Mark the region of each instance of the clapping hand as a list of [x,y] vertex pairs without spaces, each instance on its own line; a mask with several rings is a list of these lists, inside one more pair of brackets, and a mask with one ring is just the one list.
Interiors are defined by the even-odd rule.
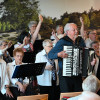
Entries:
[[12,41],[9,41],[8,43],[8,47],[9,49],[12,45]]
[[52,33],[52,37],[53,35],[55,38],[56,34],[54,29],[53,29],[51,35]]

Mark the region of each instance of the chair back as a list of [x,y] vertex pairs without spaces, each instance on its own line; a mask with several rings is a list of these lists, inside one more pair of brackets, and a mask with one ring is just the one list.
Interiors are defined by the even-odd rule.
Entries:
[[48,94],[44,94],[40,95],[36,95],[26,96],[20,96],[16,99],[19,100],[48,100]]
[[62,100],[62,98],[67,97],[65,98],[69,97],[68,98],[80,95],[82,92],[70,92],[66,93],[61,93],[60,96],[60,100]]

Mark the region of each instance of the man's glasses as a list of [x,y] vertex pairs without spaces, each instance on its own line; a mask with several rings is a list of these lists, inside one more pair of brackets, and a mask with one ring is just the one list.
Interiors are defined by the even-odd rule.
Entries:
[[54,46],[48,46],[46,47],[52,48]]

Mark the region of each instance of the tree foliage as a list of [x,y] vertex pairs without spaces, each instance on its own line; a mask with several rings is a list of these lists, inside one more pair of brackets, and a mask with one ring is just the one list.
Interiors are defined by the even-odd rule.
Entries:
[[39,9],[38,8],[38,1],[34,0],[3,0],[5,1],[1,3],[0,6],[1,6],[0,10],[1,14],[3,11],[2,21],[8,22],[6,21],[8,21],[12,24],[12,28],[16,30],[17,28],[17,30],[21,29],[26,28],[29,21],[32,20],[37,20],[38,18]]
[[0,31],[2,27],[2,23],[0,21]]
[[6,29],[6,25],[4,21],[2,24],[2,31],[5,31]]
[[67,22],[68,24],[69,18],[64,18],[63,20],[63,24],[64,26]]
[[99,22],[100,18],[100,10],[94,10],[92,6],[90,10],[88,11],[90,12],[85,11],[82,13],[77,12],[71,13],[68,14],[67,11],[62,15],[61,14],[61,19],[56,20],[56,25],[60,23],[60,24],[65,25],[67,23],[74,23],[78,25],[79,28],[81,24],[80,23],[80,19],[79,21],[80,16],[82,16],[84,20],[85,28],[93,28],[91,29],[96,28],[100,28],[100,20]]
[[[2,18],[0,20],[0,30],[3,31],[8,31],[12,29],[17,30],[27,29],[27,23],[28,25],[29,21],[34,20],[38,21],[38,13],[40,12],[39,5],[38,6],[39,1],[35,0],[4,0],[4,2],[1,2],[0,5],[0,11],[1,15],[3,12]],[[67,11],[62,15],[61,15],[60,19],[57,19],[56,17],[52,19],[51,17],[45,17],[44,15],[44,20],[42,24],[42,28],[41,26],[42,31],[46,31],[49,32],[53,29],[58,25],[63,25],[63,26],[67,23],[74,23],[78,25],[79,28],[81,26],[79,18],[81,17],[79,16],[82,16],[84,20],[85,26],[85,28],[100,28],[100,10],[94,10],[92,6],[90,10],[88,11],[90,12],[85,11],[81,13],[77,12],[72,13],[68,13]]]
[[83,14],[81,15],[84,20],[85,27],[88,28],[90,27],[90,20],[88,15],[87,14]]

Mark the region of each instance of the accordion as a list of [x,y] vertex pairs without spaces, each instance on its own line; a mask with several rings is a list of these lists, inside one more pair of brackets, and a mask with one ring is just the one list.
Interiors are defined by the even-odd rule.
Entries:
[[90,63],[90,55],[95,52],[94,51],[93,49],[86,48],[82,48],[71,46],[64,46],[64,52],[65,50],[68,55],[68,57],[67,58],[63,58],[63,71],[62,69],[63,73],[62,71],[62,76],[77,76],[82,75],[80,76],[86,77],[88,74],[88,67]]

